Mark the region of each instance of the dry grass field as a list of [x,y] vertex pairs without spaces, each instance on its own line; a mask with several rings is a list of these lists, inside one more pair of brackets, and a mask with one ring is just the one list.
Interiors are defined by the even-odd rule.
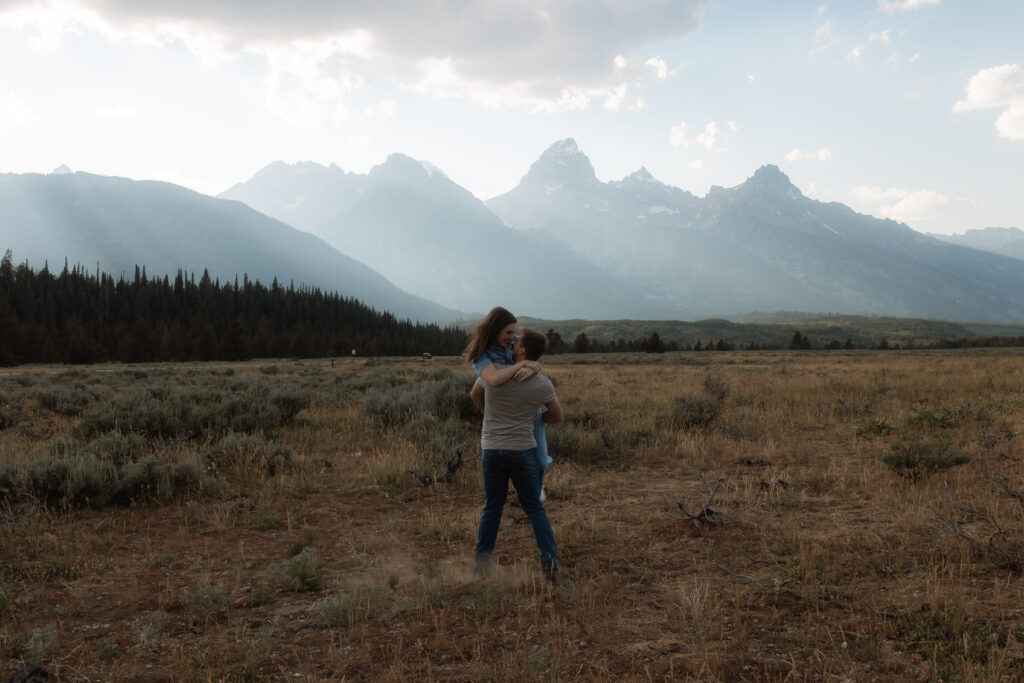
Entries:
[[557,585],[542,580],[530,526],[514,503],[507,508],[498,540],[498,572],[492,580],[477,580],[471,571],[476,524],[482,504],[477,420],[465,398],[472,376],[457,360],[352,359],[203,366],[13,369],[0,372],[0,680],[30,659],[60,680],[638,681],[1024,681],[1024,350],[948,352],[743,352],[546,358],[568,420],[548,429],[554,465],[547,479],[547,507],[563,557]]

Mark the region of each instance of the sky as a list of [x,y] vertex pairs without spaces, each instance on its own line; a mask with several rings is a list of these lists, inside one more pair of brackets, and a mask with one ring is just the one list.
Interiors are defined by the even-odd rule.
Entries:
[[602,181],[619,180],[645,166],[658,180],[703,196],[711,186],[737,186],[764,164],[777,164],[809,198],[846,203],[857,211],[906,223],[920,232],[953,234],[984,227],[1024,227],[1024,2],[1017,0],[873,0],[833,2],[735,0],[0,0],[0,173],[47,173],[64,164],[75,171],[172,182],[214,196],[274,161],[313,161],[364,174],[395,151],[432,164],[482,200],[510,191],[548,146],[573,137]]

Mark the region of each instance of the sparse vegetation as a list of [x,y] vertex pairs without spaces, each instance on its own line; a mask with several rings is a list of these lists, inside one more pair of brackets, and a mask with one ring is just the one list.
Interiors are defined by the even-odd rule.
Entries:
[[[510,495],[491,578],[474,577],[472,552],[482,497],[479,470],[479,419],[465,397],[473,376],[457,358],[294,361],[260,363],[0,371],[0,680],[31,659],[56,678],[120,680],[492,680],[513,676],[529,680],[1016,680],[1024,677],[1024,585],[1024,436],[1021,350],[1009,349],[942,351],[847,351],[569,354],[544,359],[546,373],[555,377],[566,420],[547,429],[555,464],[545,478],[548,509],[562,556],[558,585],[543,581],[530,526]],[[464,465],[447,470],[456,452]]]

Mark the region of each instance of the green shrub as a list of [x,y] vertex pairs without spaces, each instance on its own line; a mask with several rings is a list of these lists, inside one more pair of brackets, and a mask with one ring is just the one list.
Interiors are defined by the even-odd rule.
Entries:
[[285,527],[285,521],[281,513],[274,509],[262,505],[256,507],[246,524],[247,528],[255,530],[267,530],[280,529]]
[[286,563],[284,569],[287,590],[294,592],[308,592],[319,590],[323,585],[323,577],[320,565],[314,551],[310,548],[306,548]]
[[545,430],[550,456],[557,461],[573,462],[580,465],[591,466],[607,465],[612,459],[615,454],[603,434],[592,430],[580,430],[568,425],[547,425]]
[[153,456],[121,465],[84,453],[77,453],[64,457],[49,457],[26,463],[0,463],[0,500],[30,496],[50,505],[69,504],[75,507],[99,508],[129,504],[133,501],[148,499],[164,502],[179,494],[197,488],[202,478],[202,469],[197,459],[193,458],[180,462],[160,463]]
[[161,640],[166,637],[166,633],[169,622],[169,615],[165,612],[158,610],[150,613],[137,623],[133,630],[136,639],[141,643],[147,643]]
[[89,406],[75,430],[78,436],[88,438],[114,431],[137,433],[149,438],[214,438],[230,432],[273,433],[288,423],[309,404],[309,394],[293,391],[271,391],[266,379],[261,378],[248,381],[234,380],[225,392],[216,388],[194,388],[178,386],[159,386],[135,389],[121,394],[105,404]]
[[464,372],[456,374],[445,368],[433,371],[416,383],[406,384],[399,387],[368,389],[364,395],[362,405],[365,414],[376,421],[382,427],[401,425],[415,419],[430,416],[442,421],[451,419],[462,420],[475,418],[478,413],[469,396],[475,377],[472,373]]
[[116,463],[125,463],[138,457],[147,448],[147,441],[142,435],[134,432],[122,432],[119,428],[98,437],[89,444],[88,450],[99,458],[110,460]]
[[227,610],[231,604],[231,596],[223,584],[211,585],[205,582],[193,591],[183,589],[181,599],[183,603],[192,607],[196,612],[205,617],[213,615]]
[[987,662],[993,651],[993,643],[1006,642],[999,638],[999,631],[983,620],[972,617],[961,609],[939,610],[929,608],[907,616],[902,628],[913,642],[918,652],[923,656],[941,663],[949,663],[960,657],[972,662]]
[[880,457],[882,463],[902,477],[914,481],[918,481],[934,473],[946,470],[970,462],[971,458],[967,453],[954,449],[949,441],[937,442],[909,441],[911,442],[896,442],[891,445],[893,451]]
[[953,428],[961,424],[967,416],[969,410],[964,406],[955,405],[951,406],[943,406],[937,409],[926,407],[913,411],[906,418],[908,425],[923,429],[948,429]]
[[40,406],[50,411],[61,415],[70,416],[81,415],[87,406],[94,401],[95,397],[85,389],[80,387],[55,386],[38,389],[35,393],[35,397]]
[[894,430],[889,417],[883,418],[863,418],[859,420],[856,428],[855,435],[859,438],[870,439],[874,437],[891,434]]
[[14,635],[10,641],[10,648],[16,656],[22,656],[35,659],[41,659],[49,653],[57,637],[56,627],[52,625],[39,628],[32,628]]
[[97,654],[101,659],[106,661],[113,660],[120,658],[123,654],[117,642],[111,638],[100,640],[96,645],[96,650]]
[[388,594],[387,589],[381,586],[372,588],[364,587],[357,588],[352,592],[339,597],[319,600],[313,606],[317,625],[324,628],[332,628],[349,626],[356,622],[367,618],[382,605]]
[[4,405],[0,405],[0,431],[14,426],[17,422],[20,411],[12,405],[2,404]]
[[222,437],[212,448],[208,454],[207,458],[211,468],[218,471],[241,465],[257,464],[263,466],[271,477],[291,467],[293,450],[291,446],[276,442],[268,442],[258,435],[231,432]]
[[684,395],[676,399],[671,414],[659,420],[662,424],[666,423],[673,428],[689,431],[701,431],[710,427],[720,415],[721,409],[720,403],[709,396],[699,395]]

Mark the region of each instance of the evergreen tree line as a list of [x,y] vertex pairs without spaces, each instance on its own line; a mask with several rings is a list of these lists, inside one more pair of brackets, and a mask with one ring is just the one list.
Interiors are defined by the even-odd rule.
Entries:
[[0,365],[31,363],[65,363],[239,360],[257,357],[316,357],[349,356],[354,349],[359,356],[440,354],[457,356],[465,346],[466,334],[461,330],[397,319],[389,313],[377,311],[355,299],[311,288],[280,285],[276,279],[269,286],[247,279],[222,284],[205,270],[199,281],[179,270],[175,277],[148,278],[144,268],[136,267],[134,278],[115,278],[103,272],[89,273],[79,266],[53,274],[46,267],[36,272],[25,263],[14,267],[10,249],[0,262]]
[[592,339],[584,332],[579,332],[571,342],[567,342],[553,329],[548,329],[546,335],[549,341],[548,353],[605,353],[632,352],[661,353],[671,351],[726,351],[743,350],[750,351],[773,350],[845,350],[862,349],[891,350],[981,348],[1006,347],[1024,347],[1024,337],[1020,336],[941,339],[931,342],[891,342],[883,337],[876,343],[856,344],[849,338],[844,341],[833,339],[818,346],[814,345],[809,337],[798,331],[794,332],[788,345],[751,342],[730,342],[723,339],[703,341],[699,339],[692,344],[663,339],[656,331],[649,336],[631,340],[620,339],[604,342]]

